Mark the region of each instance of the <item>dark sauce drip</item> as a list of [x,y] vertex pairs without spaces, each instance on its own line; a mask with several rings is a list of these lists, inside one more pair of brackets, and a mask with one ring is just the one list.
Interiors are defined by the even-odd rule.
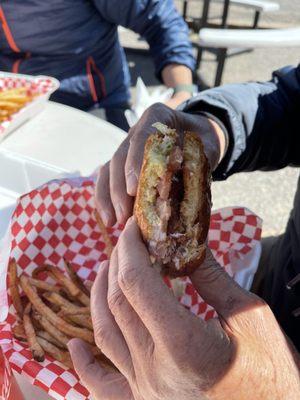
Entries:
[[182,232],[182,225],[179,217],[180,213],[180,206],[182,199],[183,201],[184,193],[183,178],[182,169],[176,173],[172,179],[172,183],[170,192],[171,206],[171,216],[168,223],[167,234],[178,233]]

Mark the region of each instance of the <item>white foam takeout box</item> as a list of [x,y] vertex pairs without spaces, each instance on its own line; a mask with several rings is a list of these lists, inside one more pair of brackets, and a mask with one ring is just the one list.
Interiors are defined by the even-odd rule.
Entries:
[[8,226],[11,217],[15,208],[17,199],[22,195],[34,189],[50,180],[62,177],[67,175],[70,176],[69,171],[24,156],[2,149],[0,151],[0,241],[4,236]]
[[0,142],[8,135],[28,120],[35,116],[37,114],[44,108],[46,103],[49,99],[51,94],[58,89],[60,84],[58,80],[52,77],[46,76],[35,76],[20,74],[9,73],[0,71],[0,91],[23,87],[26,87],[28,90],[39,94],[32,100],[28,103],[17,112],[15,113],[7,120],[0,122]]

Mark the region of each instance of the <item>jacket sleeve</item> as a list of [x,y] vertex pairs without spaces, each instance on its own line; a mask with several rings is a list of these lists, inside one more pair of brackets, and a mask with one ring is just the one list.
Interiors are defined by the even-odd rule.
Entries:
[[188,28],[182,17],[178,13],[174,5],[173,0],[92,0],[99,12],[106,21],[129,28],[144,37],[147,41],[150,47],[150,51],[154,59],[156,74],[159,79],[161,79],[161,72],[164,67],[171,63],[184,65],[194,71],[195,65],[195,60],[193,56],[192,47],[189,41]]
[[300,166],[300,152],[299,148],[300,138],[300,65],[296,68],[289,66],[274,72],[271,80],[267,82],[252,82],[241,84],[232,84],[204,91],[181,106],[182,110],[193,113],[204,112],[209,113],[221,121],[227,130],[229,142],[228,149],[224,158],[214,174],[214,179],[224,179],[234,173],[244,171],[280,169],[288,165]]

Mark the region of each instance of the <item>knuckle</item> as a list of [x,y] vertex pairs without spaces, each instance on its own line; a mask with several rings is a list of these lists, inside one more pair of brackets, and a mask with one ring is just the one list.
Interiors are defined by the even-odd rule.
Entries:
[[126,263],[128,264],[123,265],[121,270],[118,275],[118,282],[120,287],[125,291],[130,291],[136,287],[138,279],[138,277],[136,271],[132,268],[130,264]]
[[99,371],[99,364],[96,362],[92,362],[86,365],[82,365],[80,368],[79,365],[76,369],[76,371],[78,374],[83,383],[89,388],[89,385],[90,387],[92,382],[91,382],[96,375],[98,375]]
[[107,297],[108,306],[112,314],[116,314],[122,304],[123,300],[123,295],[121,291],[122,290],[116,290],[112,293],[109,293]]
[[263,319],[265,318],[267,314],[271,312],[271,310],[267,303],[262,299],[256,296],[252,296],[255,298],[253,298],[251,306],[252,306],[252,311],[255,316],[259,319]]
[[97,322],[93,324],[94,330],[94,334],[95,342],[98,348],[101,350],[106,348],[109,342],[109,338],[111,334],[111,330],[109,326],[107,324],[100,322],[102,321],[97,321]]
[[157,102],[157,103],[152,104],[148,109],[150,111],[159,111],[168,109],[168,108],[165,104]]
[[134,133],[133,133],[130,138],[129,141],[129,146],[135,145],[138,140],[139,136],[140,135],[138,135]]

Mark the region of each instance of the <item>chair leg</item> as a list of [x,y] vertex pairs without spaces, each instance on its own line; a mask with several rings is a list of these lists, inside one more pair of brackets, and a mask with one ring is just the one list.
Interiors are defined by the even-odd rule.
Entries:
[[224,3],[222,18],[221,26],[222,28],[226,28],[227,26],[227,21],[229,10],[230,1],[229,0],[225,0]]
[[219,48],[217,59],[217,68],[215,80],[215,86],[220,86],[221,82],[222,82],[222,78],[225,62],[227,54],[227,49],[225,48],[221,48],[220,50]]
[[196,69],[197,71],[200,67],[200,66],[202,59],[203,53],[203,49],[202,47],[198,47],[197,50],[196,65]]
[[187,15],[188,1],[189,0],[184,0],[183,4],[183,8],[182,15],[183,19],[186,20]]
[[255,29],[257,28],[260,17],[260,11],[255,11],[254,18],[254,20],[252,28]]
[[201,21],[201,25],[199,27],[199,31],[202,28],[206,27],[208,22],[209,10],[210,4],[210,0],[204,0],[202,12]]

